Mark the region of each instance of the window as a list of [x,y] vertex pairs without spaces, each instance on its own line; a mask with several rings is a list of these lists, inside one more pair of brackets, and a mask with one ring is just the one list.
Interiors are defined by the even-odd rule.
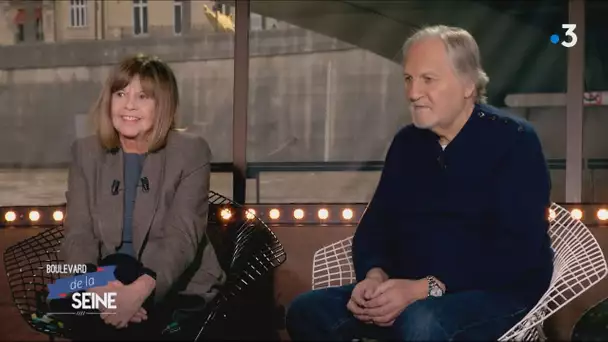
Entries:
[[263,22],[265,18],[258,14],[252,13],[250,15],[250,30],[252,31],[256,31],[263,30],[264,28]]
[[174,33],[177,34],[181,34],[182,32],[182,18],[183,14],[182,7],[182,1],[180,0],[175,0],[174,3]]
[[70,0],[70,27],[83,27],[87,26],[87,18],[86,13],[87,15],[86,6],[87,8],[86,0]]
[[44,40],[42,18],[40,17],[36,19],[35,28],[36,26],[36,40],[38,41],[40,41]]
[[[14,20],[15,28],[15,38],[16,42],[23,42],[33,40],[40,41],[44,40],[43,31],[42,8],[38,7],[33,9],[34,11],[34,18],[28,18],[25,8],[21,8],[17,10]],[[25,32],[30,30],[34,30],[30,33]]]
[[253,31],[276,29],[277,27],[277,21],[276,19],[259,15],[260,14],[251,13],[250,20],[250,30]]
[[134,34],[137,35],[148,34],[148,0],[133,0],[134,28]]
[[16,37],[16,41],[19,42],[23,42],[25,39],[24,24],[17,24]]
[[216,3],[213,8],[213,9],[215,12],[219,12],[225,15],[229,16],[232,14],[231,10],[232,12],[231,6],[224,4],[218,4]]

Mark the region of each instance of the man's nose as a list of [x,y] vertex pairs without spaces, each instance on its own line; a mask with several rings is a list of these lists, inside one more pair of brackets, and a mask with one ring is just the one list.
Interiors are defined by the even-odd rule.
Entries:
[[408,98],[411,102],[414,102],[418,100],[422,97],[422,90],[419,84],[420,83],[415,80],[413,80],[407,85],[406,90],[407,88],[407,94],[406,94]]

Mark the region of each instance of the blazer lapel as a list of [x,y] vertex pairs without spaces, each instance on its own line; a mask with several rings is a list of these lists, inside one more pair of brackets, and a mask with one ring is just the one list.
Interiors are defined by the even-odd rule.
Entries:
[[149,153],[146,157],[142,171],[141,178],[147,177],[149,188],[148,192],[144,191],[143,186],[138,187],[133,216],[133,245],[138,259],[141,247],[147,234],[151,227],[158,205],[161,191],[162,181],[164,174],[164,158],[165,160],[164,150],[154,153]]
[[[122,150],[118,149],[112,152],[108,152],[105,156],[100,179],[101,183],[99,187],[99,198],[100,202],[98,207],[97,218],[103,242],[112,250],[121,244],[122,236],[124,200],[123,154]],[[116,182],[118,180],[118,192],[113,194]]]

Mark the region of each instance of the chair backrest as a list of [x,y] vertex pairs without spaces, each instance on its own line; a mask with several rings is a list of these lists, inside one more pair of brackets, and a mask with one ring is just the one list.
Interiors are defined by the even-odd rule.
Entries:
[[262,276],[268,273],[285,262],[286,258],[285,250],[272,230],[261,220],[255,216],[247,218],[243,206],[219,194],[212,192],[210,198],[210,211],[220,212],[223,207],[228,206],[235,209],[234,219],[228,223],[222,223],[220,217],[215,215],[208,220],[218,227],[216,233],[224,234],[224,242],[216,241],[216,245],[224,245],[224,250],[218,253],[224,253],[229,249],[230,257],[225,259],[225,269],[228,274],[227,282],[220,296],[226,300],[238,294],[247,284],[255,281]]
[[352,235],[350,237],[337,241],[318,250],[314,253],[312,269],[312,288],[315,289],[346,285],[354,283],[356,279],[354,268],[352,261]]
[[549,217],[551,224],[549,232],[552,242],[552,246],[555,252],[554,261],[554,271],[550,287],[537,304],[521,321],[502,336],[500,340],[527,339],[535,336],[534,326],[543,321],[606,277],[608,273],[608,268],[605,257],[599,244],[590,231],[580,220],[574,219],[569,211],[556,204],[552,204]]
[[[213,192],[210,198],[210,212],[213,211],[217,214],[209,219],[217,229],[214,234],[210,234],[216,248],[216,252],[220,257],[220,262],[228,276],[225,284],[220,289],[213,302],[209,303],[206,310],[209,314],[199,322],[198,333],[193,340],[197,341],[202,338],[216,339],[226,335],[225,329],[229,329],[224,322],[217,322],[217,316],[224,318],[231,313],[245,308],[237,307],[243,303],[233,300],[238,297],[247,297],[243,294],[247,289],[251,289],[253,284],[272,274],[273,270],[286,261],[286,254],[283,247],[276,236],[262,220],[254,216],[248,218],[243,207],[227,198]],[[232,209],[233,218],[227,222],[222,220],[219,213],[227,207]],[[257,308],[258,313],[263,312],[263,308]],[[252,331],[246,327],[240,327],[246,331]],[[256,291],[256,296],[265,295]],[[269,300],[273,301],[271,292]],[[211,324],[214,320],[217,324]]]
[[49,309],[46,303],[48,292],[47,285],[60,278],[56,273],[46,273],[46,265],[61,263],[57,252],[63,238],[63,226],[57,226],[45,230],[6,249],[4,253],[4,260],[6,275],[13,300],[22,317],[36,330],[49,335],[62,335],[61,327],[51,324],[46,324],[40,320]]
[[552,310],[561,307],[571,301],[576,293],[586,290],[604,278],[608,272],[606,260],[599,244],[588,228],[579,220],[573,218],[570,212],[555,204],[551,208],[551,228],[549,232],[555,252],[554,265],[555,269],[551,285],[559,292],[546,297],[548,308]]

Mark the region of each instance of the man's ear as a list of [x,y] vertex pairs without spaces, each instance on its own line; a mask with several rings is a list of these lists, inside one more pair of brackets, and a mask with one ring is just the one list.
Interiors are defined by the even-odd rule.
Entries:
[[464,97],[468,99],[476,95],[476,87],[475,82],[474,82],[471,80],[466,80],[464,86]]

